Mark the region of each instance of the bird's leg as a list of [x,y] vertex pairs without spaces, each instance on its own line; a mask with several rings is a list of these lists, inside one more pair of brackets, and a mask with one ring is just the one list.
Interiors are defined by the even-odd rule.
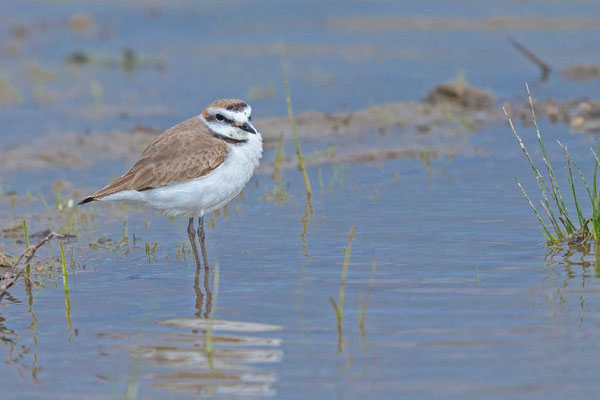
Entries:
[[208,269],[208,264],[206,247],[205,242],[205,235],[203,223],[203,216],[201,216],[198,220],[198,239],[200,243],[205,269]]
[[[196,295],[196,308],[197,312],[194,314],[199,318],[203,317],[202,316],[202,310],[204,295],[201,290],[199,284],[199,279],[200,275],[201,267],[198,263],[197,265],[194,282],[194,288]],[[209,300],[210,302],[210,298],[209,296]]]
[[190,217],[188,226],[187,231],[192,248],[197,268],[199,268],[201,264],[199,255],[196,243],[195,238],[196,233],[194,229],[194,219]]
[[206,300],[206,307],[205,309],[204,318],[209,318],[210,314],[211,314],[212,304],[212,293],[210,289],[209,280],[209,275],[210,271],[209,269],[205,269],[204,280],[204,286],[207,297]]

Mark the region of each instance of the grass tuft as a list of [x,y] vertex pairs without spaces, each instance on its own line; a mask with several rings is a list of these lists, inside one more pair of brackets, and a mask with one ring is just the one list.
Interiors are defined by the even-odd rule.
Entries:
[[[542,233],[548,243],[555,243],[566,241],[580,243],[591,236],[596,242],[600,242],[600,194],[597,183],[597,173],[600,162],[598,155],[600,151],[600,138],[596,152],[592,150],[595,160],[592,188],[584,174],[567,149],[561,142],[557,141],[565,153],[567,161],[565,169],[570,194],[574,201],[576,217],[571,216],[567,207],[555,173],[548,156],[539,128],[529,87],[526,85],[528,97],[539,147],[541,152],[546,174],[542,174],[535,164],[521,137],[517,131],[511,118],[506,109],[504,111],[510,126],[522,150],[532,169],[542,196],[541,205],[550,226],[545,222],[543,216],[538,211],[518,179],[515,179],[519,188],[539,221],[542,228]],[[577,194],[573,169],[576,170],[586,189],[591,204],[592,212],[591,218],[586,219],[582,210],[580,199]],[[588,226],[591,226],[591,235],[588,231]]]

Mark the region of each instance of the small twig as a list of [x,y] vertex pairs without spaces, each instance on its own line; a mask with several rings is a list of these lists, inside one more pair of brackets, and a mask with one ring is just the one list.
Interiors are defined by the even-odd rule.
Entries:
[[540,69],[541,73],[540,79],[542,82],[546,82],[551,72],[551,69],[549,65],[543,61],[535,54],[518,41],[512,37],[508,37],[508,40],[515,49],[526,58]]
[[[65,236],[55,232],[51,232],[35,246],[29,246],[20,256],[14,264],[9,272],[4,275],[4,279],[2,284],[0,287],[0,301],[6,293],[7,289],[13,285],[23,273],[26,270],[26,266],[31,260],[34,256],[37,250],[45,244],[54,237],[61,238]],[[25,257],[25,266],[19,267],[19,265]],[[26,254],[31,253],[28,255]]]

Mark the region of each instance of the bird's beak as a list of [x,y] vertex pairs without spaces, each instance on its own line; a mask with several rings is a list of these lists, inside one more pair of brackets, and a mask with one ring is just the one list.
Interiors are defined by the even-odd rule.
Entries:
[[239,128],[245,131],[250,133],[255,134],[257,133],[256,129],[253,127],[251,123],[244,123],[243,125],[239,126]]

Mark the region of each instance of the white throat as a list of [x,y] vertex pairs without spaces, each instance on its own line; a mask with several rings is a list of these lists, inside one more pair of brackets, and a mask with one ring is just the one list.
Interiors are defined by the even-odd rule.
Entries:
[[256,132],[250,121],[251,111],[251,107],[247,106],[240,110],[235,111],[224,108],[210,108],[206,117],[202,113],[198,116],[208,128],[215,134],[234,141],[241,142],[246,142],[250,140],[252,136],[260,135],[260,133]]

